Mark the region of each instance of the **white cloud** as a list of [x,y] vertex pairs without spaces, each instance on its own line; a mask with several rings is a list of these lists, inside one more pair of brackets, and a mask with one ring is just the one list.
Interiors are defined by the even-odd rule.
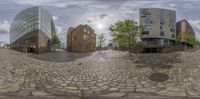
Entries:
[[62,27],[58,26],[56,26],[56,30],[57,34],[63,33],[62,32]]
[[77,0],[79,1],[69,0],[18,0],[16,1],[18,4],[25,5],[43,5],[57,7],[63,8],[69,5],[82,4],[87,4],[87,3],[92,1],[93,0],[89,1],[91,0],[85,1],[81,1]]
[[9,33],[10,27],[10,25],[8,21],[6,20],[5,19],[2,23],[0,20],[0,34],[2,34]]
[[[111,39],[108,28],[109,26],[119,20],[129,19],[133,19],[137,21],[138,23],[139,19],[139,8],[146,8],[150,7],[157,8],[163,8],[177,10],[178,6],[178,3],[174,2],[174,0],[123,0],[115,0],[117,1],[111,0],[62,0],[17,0],[17,3],[23,5],[38,5],[55,7],[59,7],[60,11],[54,13],[57,16],[53,16],[53,18],[56,22],[55,23],[60,21],[61,22],[57,24],[56,29],[59,37],[62,38],[64,33],[62,29],[66,29],[71,26],[76,26],[80,24],[87,24],[94,28],[96,33],[97,34],[106,33],[106,37],[109,41]],[[70,17],[73,21],[71,22],[67,22]],[[69,18],[68,18],[64,15],[68,13],[71,13],[69,14],[68,14]],[[79,9],[84,9],[84,11],[80,12],[82,11]],[[58,16],[59,16],[59,20],[58,19],[57,15]],[[59,14],[56,13],[61,13],[58,15]],[[81,8],[76,8],[79,7]],[[60,12],[63,11],[65,12]]]
[[200,40],[200,20],[190,20],[188,21],[193,28],[195,32],[195,35],[198,40]]
[[59,18],[58,17],[54,16],[52,16],[54,21],[55,21]]

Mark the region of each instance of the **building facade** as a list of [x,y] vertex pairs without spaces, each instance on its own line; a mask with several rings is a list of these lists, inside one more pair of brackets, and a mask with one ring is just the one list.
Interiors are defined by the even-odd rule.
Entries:
[[11,25],[10,32],[10,42],[11,46],[10,47],[15,50],[23,52],[28,52],[41,53],[48,52],[50,49],[50,42],[51,36],[52,34],[56,34],[55,28],[52,16],[51,15],[48,11],[38,6],[36,7],[34,7],[28,8],[18,13],[14,19]]
[[165,46],[169,45],[173,45],[175,44],[176,36],[176,12],[172,10],[156,8],[143,8],[139,10],[139,18],[141,29],[140,28],[141,33],[140,37],[144,46],[143,52],[144,51],[149,51],[151,50],[157,52],[161,52],[165,51]]
[[68,51],[82,53],[87,52],[91,52],[96,50],[96,35],[94,31],[90,26],[86,25],[80,25],[75,28],[71,27],[68,29],[67,36],[67,49]]
[[187,45],[189,47],[193,47],[193,45],[189,42],[185,40],[183,36],[186,35],[187,35],[187,34],[182,34],[184,33],[188,33],[188,34],[189,35],[193,37],[194,39],[195,37],[195,33],[192,27],[189,23],[189,22],[186,21],[186,20],[182,20],[176,23],[176,28],[177,36],[182,35],[180,39],[180,43],[183,45]]

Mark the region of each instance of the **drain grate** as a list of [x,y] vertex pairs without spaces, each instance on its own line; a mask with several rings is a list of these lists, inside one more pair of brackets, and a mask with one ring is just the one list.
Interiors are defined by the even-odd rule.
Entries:
[[149,79],[153,81],[159,82],[163,82],[168,80],[169,78],[169,76],[165,73],[154,73],[150,75]]

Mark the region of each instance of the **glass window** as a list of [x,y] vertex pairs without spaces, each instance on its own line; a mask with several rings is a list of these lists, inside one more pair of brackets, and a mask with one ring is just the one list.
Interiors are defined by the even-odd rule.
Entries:
[[146,26],[147,29],[151,29],[151,26],[149,25]]
[[83,38],[84,38],[85,41],[86,39],[86,35],[85,34]]
[[175,29],[171,28],[170,27],[170,32],[175,33]]
[[160,24],[163,25],[164,23],[164,19],[160,14]]
[[170,37],[175,38],[175,35],[173,34],[170,35],[172,36]]
[[160,31],[160,36],[164,36],[164,32],[162,31]]
[[160,45],[164,45],[164,39],[160,39]]
[[148,16],[145,18],[144,24],[145,22],[145,25],[149,25],[153,23],[152,19]]

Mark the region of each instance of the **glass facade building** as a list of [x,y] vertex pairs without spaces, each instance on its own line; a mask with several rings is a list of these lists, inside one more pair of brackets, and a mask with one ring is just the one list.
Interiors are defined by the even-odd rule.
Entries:
[[[36,52],[36,53],[45,52],[40,50],[41,46],[44,50],[45,46],[46,48],[49,47],[49,44],[45,44],[45,42],[49,42],[51,35],[56,33],[55,28],[55,27],[52,16],[48,11],[38,6],[36,7],[34,7],[28,8],[18,13],[14,19],[11,25],[10,32],[10,38],[11,48],[19,50],[24,52],[28,52],[30,49]],[[49,41],[46,41],[47,40]]]

